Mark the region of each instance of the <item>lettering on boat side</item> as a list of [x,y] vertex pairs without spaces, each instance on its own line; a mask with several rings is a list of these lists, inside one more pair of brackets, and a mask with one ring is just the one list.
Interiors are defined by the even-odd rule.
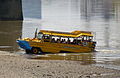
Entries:
[[79,48],[73,47],[65,46],[62,48],[66,48],[77,49],[81,49]]

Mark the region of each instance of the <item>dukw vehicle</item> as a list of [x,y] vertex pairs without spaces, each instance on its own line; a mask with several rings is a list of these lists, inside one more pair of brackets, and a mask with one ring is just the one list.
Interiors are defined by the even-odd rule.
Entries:
[[40,30],[37,34],[37,30],[36,29],[35,36],[34,38],[28,38],[18,39],[17,42],[21,48],[25,49],[26,53],[36,53],[34,54],[48,52],[52,53],[67,52],[74,52],[78,53],[83,52],[91,52],[95,50],[96,43],[97,42],[93,41],[93,36],[92,32],[85,31],[81,31],[65,32],[54,31],[44,30]]

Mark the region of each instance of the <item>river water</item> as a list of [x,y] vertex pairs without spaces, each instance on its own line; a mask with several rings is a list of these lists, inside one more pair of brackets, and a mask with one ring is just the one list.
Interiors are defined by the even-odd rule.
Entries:
[[[73,53],[52,54],[38,55],[25,55],[29,58],[39,59],[46,60],[66,60],[79,61],[82,63],[80,64],[89,65],[91,64],[94,65],[102,66],[110,68],[119,69],[120,71],[120,27],[119,13],[116,14],[117,17],[113,17],[112,15],[108,14],[108,12],[100,10],[96,13],[95,11],[94,13],[88,10],[85,11],[85,16],[82,10],[80,9],[81,7],[85,8],[85,5],[81,6],[81,1],[83,0],[74,0],[76,1],[70,0],[41,0],[43,1],[37,0],[24,0],[23,3],[23,7],[24,21],[0,21],[0,49],[1,51],[16,52],[21,54],[23,53],[24,54],[25,52],[19,48],[19,47],[16,43],[16,39],[20,37],[21,35],[24,39],[24,37],[30,37],[30,38],[34,37],[34,33],[36,28],[41,29],[50,30],[63,31],[70,32],[75,30],[79,30],[92,31],[94,34],[94,40],[97,41],[97,45],[96,50],[98,52],[88,53],[77,53],[79,54]],[[103,4],[98,8],[100,9],[106,8],[102,6]],[[117,10],[119,10],[118,7],[117,5]],[[105,16],[106,14],[110,16]],[[41,7],[40,5],[41,2]],[[30,6],[33,5],[35,6]],[[42,7],[41,9],[39,8]],[[92,14],[94,15],[89,15]]]

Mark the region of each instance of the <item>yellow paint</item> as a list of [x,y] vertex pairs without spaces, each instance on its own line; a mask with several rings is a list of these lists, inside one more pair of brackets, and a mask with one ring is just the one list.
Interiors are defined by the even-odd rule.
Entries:
[[[40,39],[34,38],[35,39],[23,38],[25,39],[21,39],[29,42],[31,47],[35,47],[39,48],[44,52],[58,53],[62,51],[73,52],[79,53],[80,52],[89,52],[93,51],[92,45],[93,47],[92,43],[94,42],[87,42],[87,45],[86,46],[80,45],[71,44],[63,43],[56,43],[48,42],[44,42],[44,39],[38,40]],[[85,36],[94,36],[90,33],[92,32],[80,31],[75,31],[70,33],[62,32],[50,31],[44,30],[39,31],[42,32],[44,34],[57,36],[68,37],[76,37],[74,38],[79,37],[84,35]]]
[[44,30],[40,30],[40,32],[44,33],[42,34],[53,35],[59,36],[72,37],[78,37],[83,35],[88,36],[94,36],[90,33],[92,32],[84,31],[78,31],[68,32],[64,32],[52,31]]
[[58,43],[44,42],[34,42],[30,41],[29,44],[30,42],[30,46],[34,47],[38,47],[42,49],[41,50],[44,52],[58,53],[61,51],[65,51],[74,52],[91,52],[92,50],[93,49],[89,48],[89,43],[88,46],[83,46],[70,44]]

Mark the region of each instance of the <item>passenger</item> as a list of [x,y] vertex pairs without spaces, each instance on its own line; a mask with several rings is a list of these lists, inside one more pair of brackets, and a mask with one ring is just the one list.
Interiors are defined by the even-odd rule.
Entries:
[[60,39],[57,39],[57,43],[60,43]]
[[82,42],[79,40],[77,43],[77,44],[82,46]]
[[82,41],[84,41],[84,38],[82,38]]
[[51,42],[55,43],[55,38],[52,38]]
[[68,38],[67,43],[68,44],[72,43],[71,42]]
[[66,43],[66,40],[64,39],[62,39],[61,43]]
[[75,44],[77,44],[77,40],[75,38],[72,43]]
[[64,39],[62,39],[61,42],[62,44],[64,41]]
[[50,39],[50,37],[48,36],[46,36],[46,39]]
[[64,38],[63,43],[66,43],[66,40]]
[[89,39],[88,42],[91,42],[93,40]]

